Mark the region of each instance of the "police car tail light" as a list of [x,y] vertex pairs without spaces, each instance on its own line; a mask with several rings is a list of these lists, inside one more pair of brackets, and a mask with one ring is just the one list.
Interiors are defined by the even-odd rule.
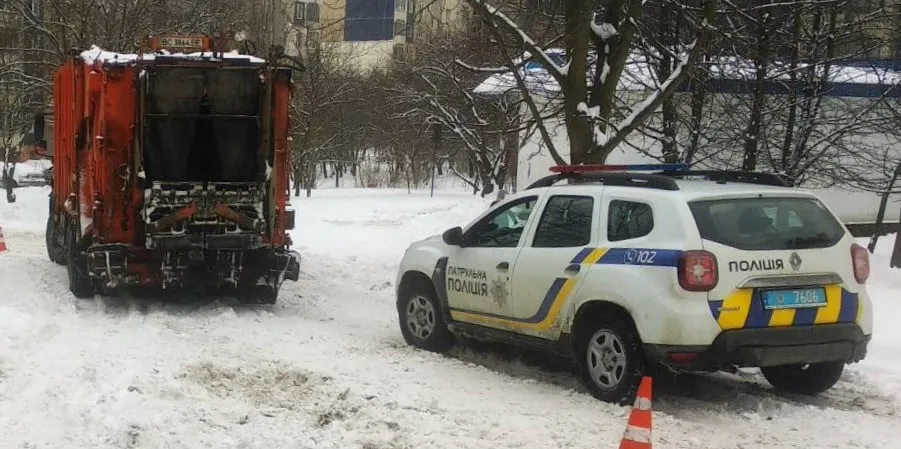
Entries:
[[718,280],[717,260],[713,254],[707,251],[699,250],[685,251],[679,260],[678,273],[679,284],[684,290],[698,292],[709,291],[716,287]]
[[869,255],[868,250],[856,243],[851,246],[851,254],[855,279],[858,283],[862,284],[866,282],[870,274]]

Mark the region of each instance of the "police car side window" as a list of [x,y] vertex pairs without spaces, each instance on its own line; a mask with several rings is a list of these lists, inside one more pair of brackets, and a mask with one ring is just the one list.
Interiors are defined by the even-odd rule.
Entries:
[[608,213],[607,240],[611,242],[632,239],[642,237],[648,235],[652,230],[654,226],[654,221],[651,206],[645,203],[619,200],[614,200],[609,203]]
[[587,245],[590,241],[591,235],[594,201],[594,197],[584,196],[557,195],[550,198],[542,213],[533,241],[532,247],[560,248],[567,247],[577,247]]
[[478,223],[469,231],[467,236],[468,246],[475,247],[517,247],[526,224],[534,208],[537,197],[529,197],[503,206]]

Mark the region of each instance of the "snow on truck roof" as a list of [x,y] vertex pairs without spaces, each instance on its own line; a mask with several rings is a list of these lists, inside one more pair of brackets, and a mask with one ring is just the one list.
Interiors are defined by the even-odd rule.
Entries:
[[[90,49],[82,52],[80,57],[88,63],[93,63],[96,61],[103,63],[115,63],[127,64],[139,61],[153,61],[158,54],[163,55],[169,58],[200,59],[200,58],[209,59],[213,58],[211,52],[177,53],[172,53],[162,50],[158,53],[145,53],[141,54],[129,53],[119,53],[105,50],[96,45],[92,45]],[[254,56],[241,54],[235,51],[221,53],[221,59],[242,60],[254,63],[265,63],[264,59]]]

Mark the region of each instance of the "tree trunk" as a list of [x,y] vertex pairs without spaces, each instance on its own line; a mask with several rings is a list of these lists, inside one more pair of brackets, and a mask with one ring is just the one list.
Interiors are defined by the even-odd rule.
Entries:
[[[901,268],[901,237],[901,229],[896,229],[896,236],[893,250],[890,261],[890,268]],[[901,216],[899,216],[899,227],[901,227]]]
[[815,40],[811,56],[817,61],[826,61],[822,66],[822,74],[816,74],[816,65],[811,64],[809,71],[809,87],[804,90],[805,96],[802,104],[800,127],[796,144],[792,153],[788,173],[794,184],[803,176],[808,167],[801,162],[808,159],[811,150],[808,145],[811,136],[817,125],[817,120],[820,111],[824,87],[829,78],[831,64],[830,60],[834,53],[834,42],[836,31],[837,9],[834,5],[829,8],[829,16],[825,31],[819,29],[823,26],[823,10],[818,10],[814,18],[814,40],[825,35],[825,47],[821,55],[819,42]]
[[[665,99],[661,104],[663,137],[661,143],[663,160],[667,163],[676,163],[680,160],[677,142],[678,113],[675,101],[675,94]],[[659,34],[665,42],[679,42],[679,33],[681,10],[676,11],[672,3],[667,2],[663,6],[655,21],[659,24]],[[666,49],[662,49],[658,70],[658,79],[663,80],[668,79],[673,73],[675,61]]]
[[305,175],[306,183],[305,181],[306,191],[306,196],[307,198],[311,197],[311,192],[316,181],[316,163],[310,162],[305,165]]
[[691,98],[691,116],[689,134],[689,143],[684,160],[685,164],[692,164],[695,155],[699,149],[699,140],[702,132],[704,108],[706,100],[707,87],[708,79],[706,70],[697,71],[697,75],[694,81],[695,85]]
[[[893,174],[881,196],[879,207],[877,212],[876,223],[877,230],[882,225],[887,207],[888,200],[894,188],[894,186],[901,172],[901,164],[899,164],[894,171]],[[876,247],[880,234],[876,231],[871,237],[868,246],[869,253],[873,253]],[[896,235],[896,240],[899,238]]]
[[[663,132],[662,147],[662,154],[663,158],[666,163],[674,163],[678,162],[679,156],[676,139],[677,119],[677,113],[673,96],[663,101],[661,105],[662,109]],[[669,56],[665,55],[660,62],[659,75],[659,79],[668,79],[672,73],[672,62]]]
[[764,105],[766,101],[766,80],[769,61],[769,35],[767,26],[769,14],[765,9],[759,7],[756,19],[757,23],[755,66],[755,80],[753,86],[753,99],[750,114],[749,121],[744,134],[744,146],[742,170],[747,171],[754,171],[757,167],[759,156]]
[[589,162],[595,145],[592,120],[579,111],[579,105],[591,105],[587,102],[588,96],[587,80],[584,74],[587,73],[587,57],[590,47],[592,34],[589,20],[592,4],[591,0],[567,0],[565,10],[566,24],[565,39],[569,54],[570,65],[563,84],[564,94],[564,115],[570,150],[570,163],[576,165]]
[[802,8],[796,8],[794,14],[792,28],[792,48],[790,58],[789,74],[790,78],[789,85],[788,107],[789,107],[788,115],[785,126],[785,136],[781,151],[782,155],[780,169],[787,174],[790,169],[790,164],[794,138],[794,133],[797,122],[797,102],[798,94],[797,69],[799,61],[801,30],[801,20]]

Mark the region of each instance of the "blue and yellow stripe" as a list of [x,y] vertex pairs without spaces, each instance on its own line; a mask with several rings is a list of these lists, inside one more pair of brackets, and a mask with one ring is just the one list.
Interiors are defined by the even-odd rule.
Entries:
[[[632,265],[647,266],[670,267],[674,268],[678,266],[678,262],[682,252],[681,250],[657,249],[635,248],[584,248],[571,260],[570,264],[594,265],[592,264],[613,265]],[[639,255],[643,253],[653,253],[653,259],[644,261],[638,260]]]
[[537,331],[544,331],[551,328],[559,315],[561,309],[572,292],[577,281],[572,278],[556,278],[547,292],[538,310],[531,317],[523,318],[517,318],[495,314],[451,308],[451,315],[454,320],[483,324],[515,329],[525,329]]
[[862,312],[862,304],[857,294],[847,291],[837,284],[826,286],[827,305],[819,307],[771,310],[764,308],[760,290],[747,288],[735,290],[723,300],[708,301],[712,315],[722,330],[753,328],[786,327],[798,327],[823,324],[856,323]]
[[[521,329],[535,331],[545,331],[551,329],[556,321],[562,308],[572,294],[578,282],[577,278],[557,277],[552,283],[535,314],[526,318],[519,318],[483,312],[451,308],[451,317],[455,320],[488,325],[512,329]],[[676,250],[625,248],[596,248],[588,247],[581,250],[571,259],[569,265],[589,266],[599,264],[676,267],[681,251]],[[654,260],[649,263],[635,263],[634,256],[637,251],[654,251],[655,255]]]

